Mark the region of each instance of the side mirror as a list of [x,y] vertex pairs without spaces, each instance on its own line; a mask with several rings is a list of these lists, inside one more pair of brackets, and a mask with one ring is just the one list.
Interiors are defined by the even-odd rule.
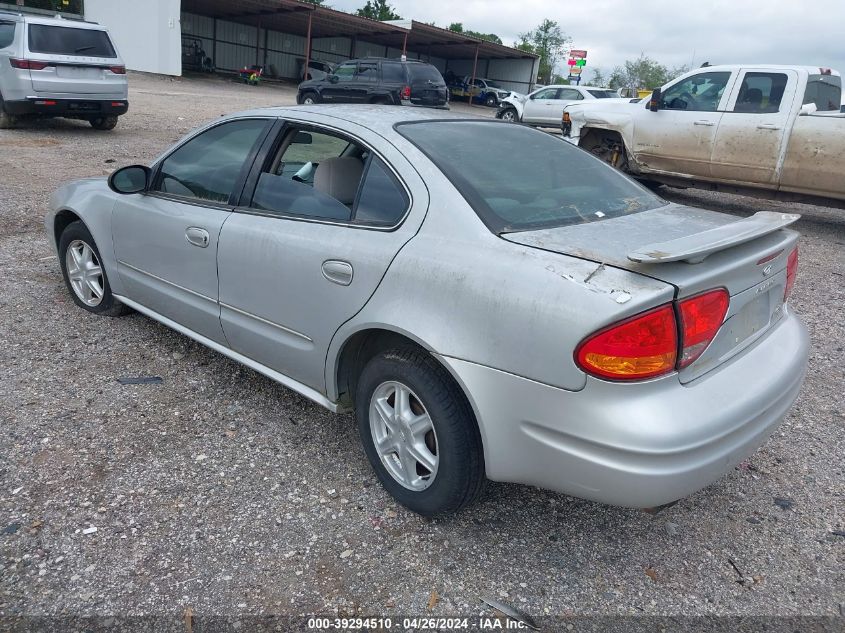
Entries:
[[148,189],[151,173],[150,167],[139,165],[134,165],[122,168],[112,173],[108,180],[108,185],[112,191],[124,195],[142,193]]
[[328,77],[329,82],[334,84],[339,82],[339,78],[337,75],[333,74]]
[[292,143],[295,144],[311,145],[313,142],[313,138],[310,133],[299,131],[294,137]]
[[648,109],[653,112],[657,112],[660,108],[661,101],[662,99],[661,88],[657,88],[653,91],[648,104]]

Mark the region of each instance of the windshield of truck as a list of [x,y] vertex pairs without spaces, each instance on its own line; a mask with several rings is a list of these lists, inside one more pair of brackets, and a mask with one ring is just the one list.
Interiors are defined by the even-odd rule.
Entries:
[[116,54],[109,37],[105,31],[92,29],[83,29],[60,26],[54,26],[35,24],[30,24],[28,30],[28,40],[29,50],[34,53],[106,58],[115,58]]
[[841,77],[839,76],[824,74],[815,74],[809,76],[803,102],[805,104],[812,103],[816,105],[818,111],[839,111],[841,106],[842,100]]
[[491,121],[442,121],[398,124],[396,130],[423,151],[452,183],[491,231],[497,234],[594,222],[660,207],[668,203],[595,157],[558,137],[524,126]]

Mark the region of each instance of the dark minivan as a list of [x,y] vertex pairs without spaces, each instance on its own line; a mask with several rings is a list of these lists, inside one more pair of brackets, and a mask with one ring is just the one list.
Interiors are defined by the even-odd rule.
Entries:
[[301,104],[326,103],[364,103],[418,106],[448,109],[448,89],[440,72],[432,64],[416,61],[404,61],[393,59],[368,58],[343,62],[333,73],[322,79],[314,79],[301,83],[298,89],[297,102]]

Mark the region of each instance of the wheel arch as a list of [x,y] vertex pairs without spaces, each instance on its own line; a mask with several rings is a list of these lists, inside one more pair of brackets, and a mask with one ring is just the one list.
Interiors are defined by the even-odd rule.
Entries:
[[471,411],[480,439],[486,464],[487,454],[487,445],[485,428],[481,421],[478,408],[475,401],[468,392],[465,384],[450,365],[441,358],[430,345],[411,333],[401,329],[382,325],[369,325],[347,334],[334,357],[334,361],[327,363],[327,392],[329,399],[337,402],[341,410],[354,411],[354,395],[357,385],[357,380],[366,363],[382,351],[398,347],[414,347],[428,353],[449,375]]
[[77,213],[67,208],[65,208],[58,211],[53,218],[52,233],[53,243],[56,249],[58,249],[60,239],[62,234],[69,225],[76,221],[82,222],[90,232],[90,229],[82,218]]
[[639,169],[634,156],[630,148],[630,144],[623,131],[609,126],[601,126],[592,125],[581,128],[578,146],[586,151],[588,151],[608,162],[606,156],[601,152],[602,146],[608,143],[619,142],[626,157],[628,165],[631,171],[638,173]]

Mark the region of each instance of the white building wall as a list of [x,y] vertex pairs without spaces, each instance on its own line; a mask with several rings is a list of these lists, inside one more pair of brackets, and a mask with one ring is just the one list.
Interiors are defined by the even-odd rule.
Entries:
[[141,3],[134,0],[85,0],[85,18],[105,26],[110,32],[121,55],[129,69],[154,73],[178,76],[182,73],[181,35],[180,20],[181,0],[145,0]]

